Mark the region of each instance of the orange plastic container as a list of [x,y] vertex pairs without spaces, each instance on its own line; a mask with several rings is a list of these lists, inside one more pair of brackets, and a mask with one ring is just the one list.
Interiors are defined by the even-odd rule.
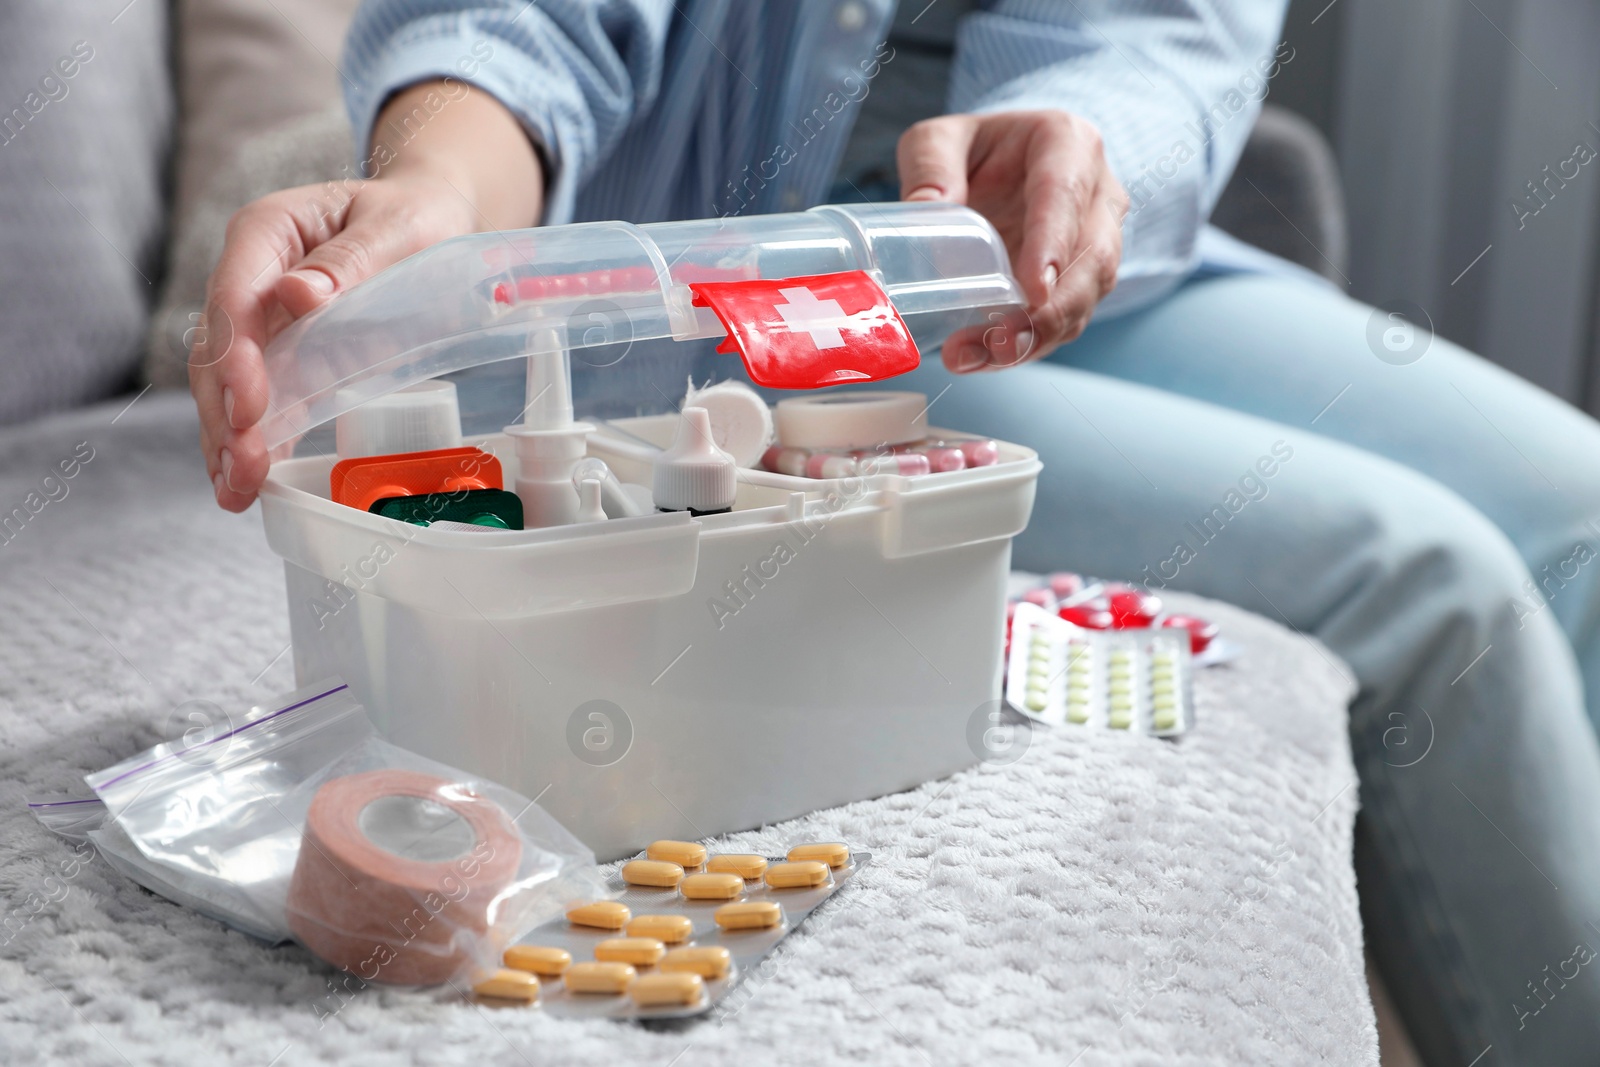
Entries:
[[465,489],[504,489],[501,464],[495,455],[470,446],[430,451],[346,459],[335,464],[330,475],[330,496],[336,502],[365,511],[379,500],[392,497],[452,492]]

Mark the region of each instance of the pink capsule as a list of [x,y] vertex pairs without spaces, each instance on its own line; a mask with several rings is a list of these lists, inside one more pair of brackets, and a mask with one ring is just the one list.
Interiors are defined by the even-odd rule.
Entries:
[[997,442],[991,439],[963,440],[958,446],[964,457],[967,467],[981,467],[995,465],[999,460],[999,447]]
[[920,454],[888,455],[818,451],[794,448],[772,447],[763,455],[762,466],[767,470],[791,476],[815,479],[834,479],[880,475],[914,476],[931,472],[928,457]]
[[1033,589],[1023,594],[1021,599],[1025,602],[1035,605],[1047,611],[1054,611],[1056,607],[1056,598],[1049,589]]
[[774,446],[763,455],[762,464],[765,469],[790,476],[815,479],[847,477],[856,475],[855,462],[849,455]]
[[1174,614],[1168,616],[1161,621],[1160,626],[1164,628],[1175,628],[1187,630],[1190,636],[1190,645],[1191,653],[1197,655],[1205,651],[1220,632],[1215,624],[1194,616]]
[[968,464],[963,450],[958,447],[931,445],[917,449],[917,454],[925,455],[929,461],[931,470],[935,472],[947,472],[964,470]]
[[885,475],[915,476],[930,473],[931,467],[928,456],[914,453],[896,455],[876,455],[863,458],[858,461],[860,476]]
[[764,453],[761,463],[764,469],[794,477],[806,477],[806,465],[810,455],[806,450],[773,446]]
[[1087,629],[1104,630],[1114,629],[1114,620],[1111,612],[1091,603],[1062,607],[1058,612],[1058,616],[1066,621]]
[[[958,471],[966,468],[967,464],[965,456],[956,445],[935,441],[922,441],[893,446],[892,451],[897,455],[924,455],[928,457],[931,471],[936,472]],[[870,453],[858,452],[857,456],[866,456]]]
[[805,476],[814,479],[829,479],[857,477],[860,473],[858,461],[847,454],[811,453],[805,464]]
[[1116,629],[1137,629],[1150,627],[1161,610],[1161,600],[1155,596],[1132,587],[1120,585],[1108,586],[1108,608],[1112,615]]
[[1048,578],[1047,583],[1051,591],[1059,601],[1064,601],[1076,595],[1084,589],[1085,583],[1082,576],[1071,572],[1058,572],[1051,574]]

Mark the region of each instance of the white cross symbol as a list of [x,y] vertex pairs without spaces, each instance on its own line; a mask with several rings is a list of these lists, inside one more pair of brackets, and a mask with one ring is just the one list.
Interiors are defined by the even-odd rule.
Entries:
[[844,347],[846,343],[839,328],[852,326],[852,321],[835,299],[819,300],[809,288],[801,286],[781,289],[780,293],[788,303],[775,305],[775,309],[792,333],[807,332],[817,349],[830,349]]

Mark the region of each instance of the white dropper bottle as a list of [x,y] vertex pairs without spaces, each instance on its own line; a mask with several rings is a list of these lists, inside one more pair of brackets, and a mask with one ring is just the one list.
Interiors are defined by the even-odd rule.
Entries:
[[658,511],[688,511],[696,515],[728,512],[735,502],[737,489],[737,463],[731,455],[717,446],[713,439],[709,413],[705,408],[689,406],[682,409],[674,439],[669,447],[656,454],[653,461],[653,493]]
[[530,338],[524,423],[508,427],[503,431],[511,439],[519,461],[515,489],[524,507],[524,527],[529,529],[571,524],[579,519],[579,498],[573,482],[573,471],[586,454],[587,436],[597,428],[590,423],[573,421],[569,359],[561,331],[554,328],[535,329]]

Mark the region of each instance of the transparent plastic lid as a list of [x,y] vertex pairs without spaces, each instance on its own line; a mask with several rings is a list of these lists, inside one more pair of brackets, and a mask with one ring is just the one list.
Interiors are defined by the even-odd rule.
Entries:
[[[275,448],[371,399],[439,375],[522,356],[562,342],[575,353],[650,340],[698,341],[723,338],[727,332],[710,308],[694,306],[690,283],[788,278],[864,269],[880,283],[919,345],[926,351],[954,330],[1022,305],[1001,238],[984,218],[963,206],[930,203],[821,206],[802,213],[633,225],[602,222],[470,235],[447,240],[391,267],[290,326],[268,346],[265,357],[270,390],[269,410],[262,424],[266,447]],[[738,357],[729,355],[730,372],[740,367]]]

